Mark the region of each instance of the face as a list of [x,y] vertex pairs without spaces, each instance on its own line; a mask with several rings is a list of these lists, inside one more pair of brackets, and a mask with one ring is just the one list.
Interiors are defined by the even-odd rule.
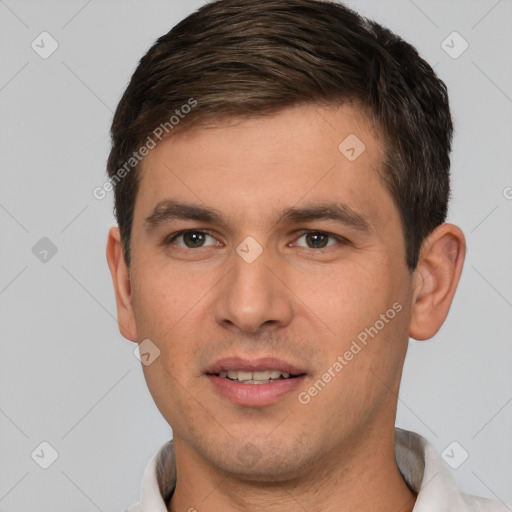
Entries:
[[355,449],[359,436],[387,437],[393,427],[399,383],[408,340],[410,317],[411,277],[405,262],[405,246],[398,210],[378,174],[383,156],[383,145],[360,111],[352,106],[329,109],[310,105],[292,108],[275,115],[242,121],[230,121],[177,135],[164,141],[144,159],[135,210],[131,243],[130,296],[132,311],[123,319],[133,340],[147,340],[161,352],[154,362],[143,367],[149,389],[161,413],[172,427],[176,445],[217,468],[256,479],[286,478]]

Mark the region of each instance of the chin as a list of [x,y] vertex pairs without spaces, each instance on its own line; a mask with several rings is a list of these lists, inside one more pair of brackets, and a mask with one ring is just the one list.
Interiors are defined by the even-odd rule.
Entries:
[[308,456],[311,450],[306,450],[301,442],[292,443],[289,437],[283,442],[276,441],[270,444],[267,439],[230,443],[221,453],[213,454],[211,462],[221,470],[242,481],[268,486],[275,483],[290,482],[303,476],[306,468],[310,468],[312,462]]

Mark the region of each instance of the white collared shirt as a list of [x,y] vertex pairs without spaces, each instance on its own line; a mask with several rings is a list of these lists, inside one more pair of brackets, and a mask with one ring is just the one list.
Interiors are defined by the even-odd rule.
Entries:
[[[398,466],[403,477],[409,486],[417,495],[413,512],[509,512],[508,508],[500,502],[473,496],[460,492],[456,487],[451,475],[439,456],[426,439],[416,433],[397,428],[395,428],[395,453]],[[126,512],[167,512],[166,504],[170,498],[174,490],[176,482],[176,472],[173,442],[168,440],[152,458],[145,469],[141,490],[140,502],[129,508]]]

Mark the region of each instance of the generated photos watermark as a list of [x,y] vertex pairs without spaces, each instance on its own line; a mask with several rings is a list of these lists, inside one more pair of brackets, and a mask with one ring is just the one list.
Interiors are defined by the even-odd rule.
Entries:
[[107,194],[113,191],[115,185],[121,181],[148,155],[150,151],[156,147],[158,143],[176,127],[198,104],[197,100],[190,98],[187,103],[183,104],[180,108],[175,110],[175,114],[170,117],[168,121],[162,123],[157,127],[153,131],[147,138],[144,144],[136,151],[134,151],[132,155],[114,175],[110,177],[100,186],[95,187],[92,192],[95,199],[102,200],[107,196]]
[[306,405],[324,389],[328,383],[332,381],[354,358],[358,354],[367,346],[369,341],[374,338],[402,311],[403,307],[401,303],[395,302],[385,313],[381,314],[378,320],[372,325],[366,328],[359,333],[356,338],[352,340],[350,347],[343,355],[338,355],[336,360],[322,375],[315,383],[306,390],[300,392],[297,397],[300,404]]

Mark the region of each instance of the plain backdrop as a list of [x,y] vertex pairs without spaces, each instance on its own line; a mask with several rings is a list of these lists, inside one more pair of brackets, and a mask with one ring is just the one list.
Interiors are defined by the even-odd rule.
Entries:
[[[204,2],[199,0],[46,1],[0,0],[0,325],[0,512],[121,511],[138,499],[142,475],[149,458],[172,434],[149,395],[138,360],[133,356],[134,344],[123,339],[118,332],[113,291],[105,257],[106,230],[114,223],[111,193],[103,200],[94,199],[92,190],[104,182],[111,116],[137,63],[154,41]],[[449,318],[433,341],[410,343],[399,401],[397,425],[423,434],[441,453],[455,441],[456,457],[467,452],[468,458],[452,472],[459,486],[468,492],[512,503],[512,172],[512,59],[512,2],[508,0],[437,1],[405,0],[361,0],[347,3],[364,15],[376,19],[415,45],[449,87],[456,130],[453,155],[453,192],[449,220],[459,225],[467,235],[468,253],[462,278]],[[57,457],[49,468],[40,468]]]

